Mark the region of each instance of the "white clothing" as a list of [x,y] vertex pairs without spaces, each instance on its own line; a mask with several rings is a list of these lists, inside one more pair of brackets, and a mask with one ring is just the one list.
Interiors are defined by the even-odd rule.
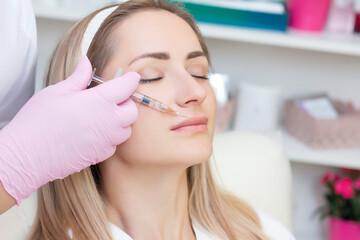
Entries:
[[[284,225],[269,215],[258,211],[259,216],[265,233],[271,240],[295,240],[295,239],[288,229],[284,227]],[[195,223],[193,227],[195,234],[197,240],[222,240],[212,233],[207,230],[199,224]],[[109,226],[113,236],[113,240],[133,240],[129,235],[113,224],[109,222]],[[69,232],[70,237],[72,237],[72,231]]]
[[[109,223],[109,227],[111,231],[113,239],[114,240],[133,240],[131,237],[115,225],[111,223]],[[207,235],[211,233],[207,233],[205,229],[199,230],[194,224],[193,227],[195,234],[197,240],[222,240],[213,235],[212,235],[210,239],[209,236],[211,235]],[[71,228],[68,233],[71,239],[73,237]]]
[[[288,229],[284,227],[284,225],[269,215],[258,211],[259,216],[265,233],[271,240],[295,240],[295,239]],[[195,234],[197,240],[221,240],[221,239],[198,224],[194,224],[193,227]],[[131,237],[116,226],[110,223],[110,228],[112,232],[114,240],[133,240]]]
[[0,7],[0,95],[0,129],[9,122],[34,93],[37,56],[37,38],[35,17],[32,6],[31,0],[1,0]]
[[[110,223],[110,229],[112,233],[113,239],[114,240],[133,240],[130,236],[121,230],[121,229],[114,225]],[[210,239],[207,234],[208,233],[203,232],[200,230],[194,225],[193,227],[195,234],[197,240],[221,240],[215,236],[212,236]]]
[[258,216],[259,215],[262,225],[264,233],[272,240],[295,240],[294,236],[291,233],[281,222],[274,218],[269,215],[259,211],[257,211]]

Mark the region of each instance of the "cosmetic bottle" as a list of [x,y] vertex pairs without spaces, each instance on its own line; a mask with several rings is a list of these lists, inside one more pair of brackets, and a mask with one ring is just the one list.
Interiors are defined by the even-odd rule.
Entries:
[[327,28],[326,26],[327,31],[332,32],[337,32],[350,34],[352,33],[354,29],[355,17],[354,4],[354,0],[333,0],[330,10],[327,22]]

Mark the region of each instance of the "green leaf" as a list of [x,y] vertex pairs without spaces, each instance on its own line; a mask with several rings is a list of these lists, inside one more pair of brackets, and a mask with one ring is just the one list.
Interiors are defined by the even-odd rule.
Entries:
[[353,220],[358,221],[360,221],[360,212],[359,199],[355,198],[351,199],[351,206],[353,210],[353,216],[354,214]]

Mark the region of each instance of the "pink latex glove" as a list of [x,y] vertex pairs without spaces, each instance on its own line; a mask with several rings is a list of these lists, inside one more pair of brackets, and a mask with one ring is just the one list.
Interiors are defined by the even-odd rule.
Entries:
[[92,73],[92,68],[88,58],[84,57],[80,61],[74,73],[67,79],[57,84],[48,87],[40,91],[31,98],[16,115],[11,122],[0,131],[0,180],[5,190],[15,199],[18,204],[41,186],[51,181],[64,178],[89,166],[100,162],[112,156],[117,146],[129,138],[131,131],[130,125],[137,119],[138,111],[134,102],[129,98],[137,87],[140,77],[137,73],[132,72],[90,89],[86,89]]

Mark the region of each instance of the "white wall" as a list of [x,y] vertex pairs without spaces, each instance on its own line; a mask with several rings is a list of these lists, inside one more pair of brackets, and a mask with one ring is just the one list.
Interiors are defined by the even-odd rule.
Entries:
[[316,91],[326,91],[334,97],[338,97],[345,100],[351,99],[355,101],[360,105],[360,57],[349,56],[337,54],[324,53],[312,51],[269,46],[212,39],[207,39],[207,44],[210,50],[213,64],[217,72],[225,72],[231,75],[236,81],[245,81],[276,84],[283,87],[284,97]]
[[46,71],[49,63],[50,58],[57,44],[66,31],[74,24],[73,22],[53,20],[50,19],[36,18],[37,25],[38,39],[38,53],[37,78],[35,90],[36,91],[40,90],[43,86],[43,81],[44,83]]

